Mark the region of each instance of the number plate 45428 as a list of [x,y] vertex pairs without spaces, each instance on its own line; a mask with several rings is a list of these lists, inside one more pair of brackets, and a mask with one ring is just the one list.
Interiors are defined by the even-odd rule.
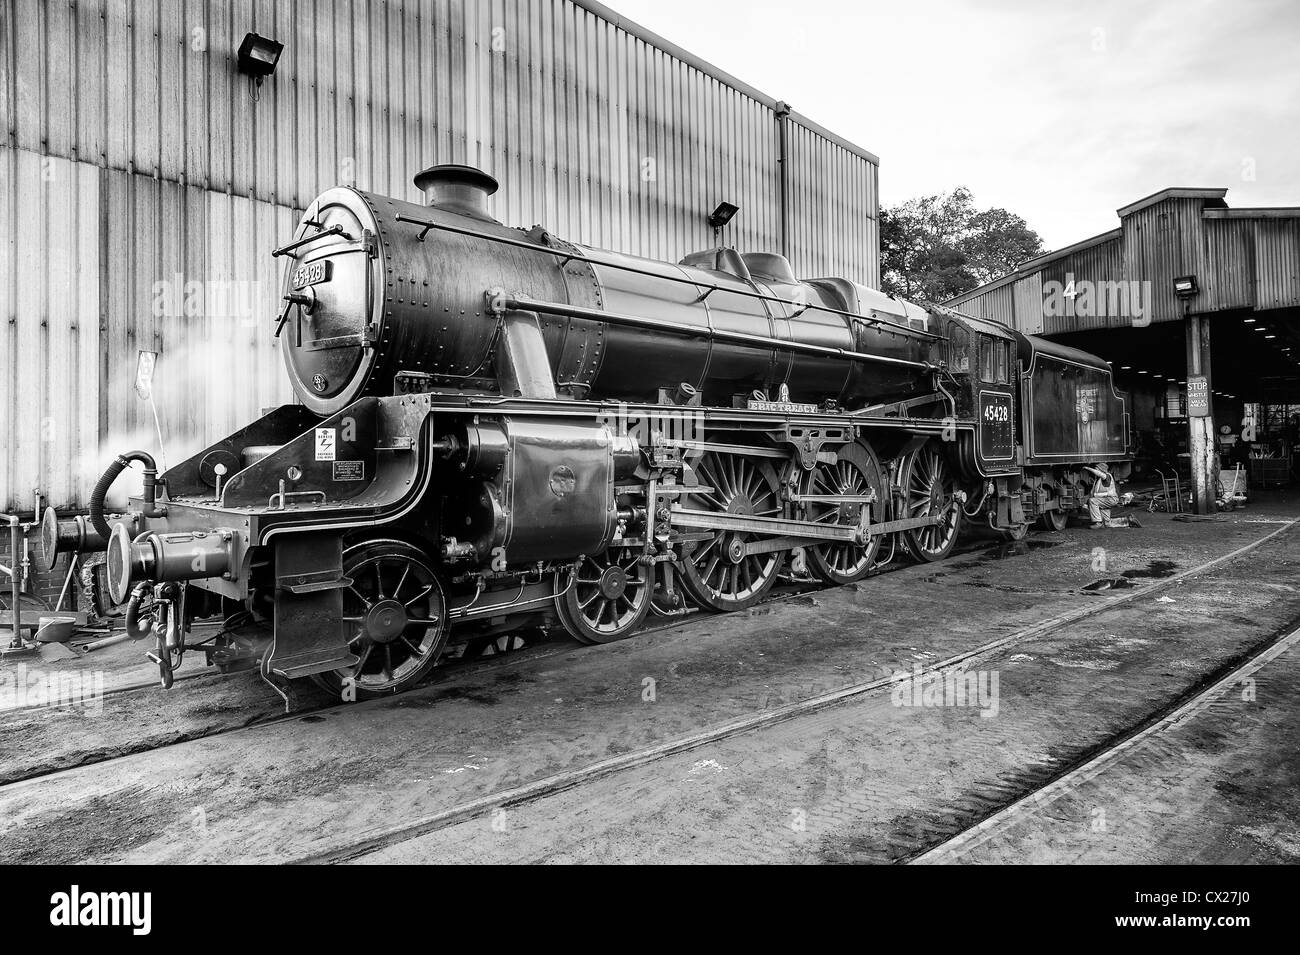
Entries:
[[323,259],[303,264],[294,270],[292,278],[293,289],[301,289],[307,286],[327,281],[329,280],[331,261]]

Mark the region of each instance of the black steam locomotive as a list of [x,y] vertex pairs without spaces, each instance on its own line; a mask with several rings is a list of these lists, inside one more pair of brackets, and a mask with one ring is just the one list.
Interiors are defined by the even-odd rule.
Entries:
[[[280,407],[160,475],[146,452],[124,453],[104,474],[91,501],[89,526],[47,519],[47,551],[105,546],[108,586],[134,634],[151,634],[166,685],[193,619],[223,614],[231,623],[204,651],[221,667],[260,659],[264,675],[282,686],[305,676],[357,697],[398,691],[422,679],[451,640],[557,621],[581,642],[602,643],[629,636],[650,613],[743,609],[764,597],[787,565],[832,584],[867,576],[886,544],[929,562],[950,554],[963,521],[974,518],[1015,539],[1036,519],[1058,530],[1086,498],[1085,462],[1109,461],[1122,473],[1128,457],[1127,414],[1104,361],[942,308],[922,308],[840,278],[797,279],[783,256],[713,248],[671,264],[581,247],[544,230],[505,228],[485,211],[496,180],[471,167],[443,165],[415,177],[427,205],[341,188],[328,189],[309,206],[293,240],[272,254],[288,259],[283,309],[274,326],[299,403]],[[112,482],[134,461],[145,466],[145,489],[126,514],[109,519],[103,505]]]

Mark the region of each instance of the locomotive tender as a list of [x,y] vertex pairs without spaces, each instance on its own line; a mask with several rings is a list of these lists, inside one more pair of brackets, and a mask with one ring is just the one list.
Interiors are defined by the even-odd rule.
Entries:
[[[496,180],[472,167],[442,165],[417,175],[426,205],[339,187],[327,190],[309,206],[292,241],[272,254],[287,259],[283,309],[273,326],[297,397],[160,475],[147,452],[127,452],[110,465],[91,499],[89,526],[46,518],[45,552],[107,546],[108,587],[134,635],[153,634],[165,686],[182,654],[191,620],[223,614],[229,625],[203,651],[227,668],[260,659],[263,675],[280,687],[308,676],[337,692],[371,696],[411,687],[434,666],[450,639],[557,621],[582,642],[603,643],[631,635],[650,612],[679,615],[692,606],[722,611],[746,608],[765,596],[787,563],[830,584],[858,580],[901,544],[919,562],[949,555],[963,521],[974,518],[1015,539],[1036,519],[1059,530],[1088,494],[1082,464],[1106,460],[1123,475],[1128,457],[1128,417],[1107,365],[1093,356],[939,307],[922,308],[840,278],[797,279],[783,256],[713,248],[672,264],[577,246],[542,229],[508,229],[486,212]],[[103,501],[115,478],[134,461],[145,466],[145,490],[124,516],[107,517]]]

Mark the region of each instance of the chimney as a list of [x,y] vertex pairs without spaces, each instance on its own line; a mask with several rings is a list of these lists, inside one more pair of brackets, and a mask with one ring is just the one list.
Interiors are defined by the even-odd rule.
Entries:
[[414,176],[414,184],[422,191],[429,206],[452,213],[491,222],[497,222],[487,211],[486,199],[498,190],[498,182],[493,176],[472,166],[457,164],[441,164],[430,167]]

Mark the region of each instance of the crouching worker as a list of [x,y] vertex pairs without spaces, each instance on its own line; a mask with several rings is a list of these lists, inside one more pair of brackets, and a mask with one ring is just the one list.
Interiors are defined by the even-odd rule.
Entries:
[[[1086,466],[1082,469],[1095,477],[1089,498],[1088,506],[1092,529],[1099,529],[1105,527],[1134,527],[1141,526],[1131,517],[1111,518],[1111,508],[1118,506],[1120,501],[1114,478],[1107,464],[1099,463],[1092,466]],[[1125,495],[1130,501],[1132,496]]]

